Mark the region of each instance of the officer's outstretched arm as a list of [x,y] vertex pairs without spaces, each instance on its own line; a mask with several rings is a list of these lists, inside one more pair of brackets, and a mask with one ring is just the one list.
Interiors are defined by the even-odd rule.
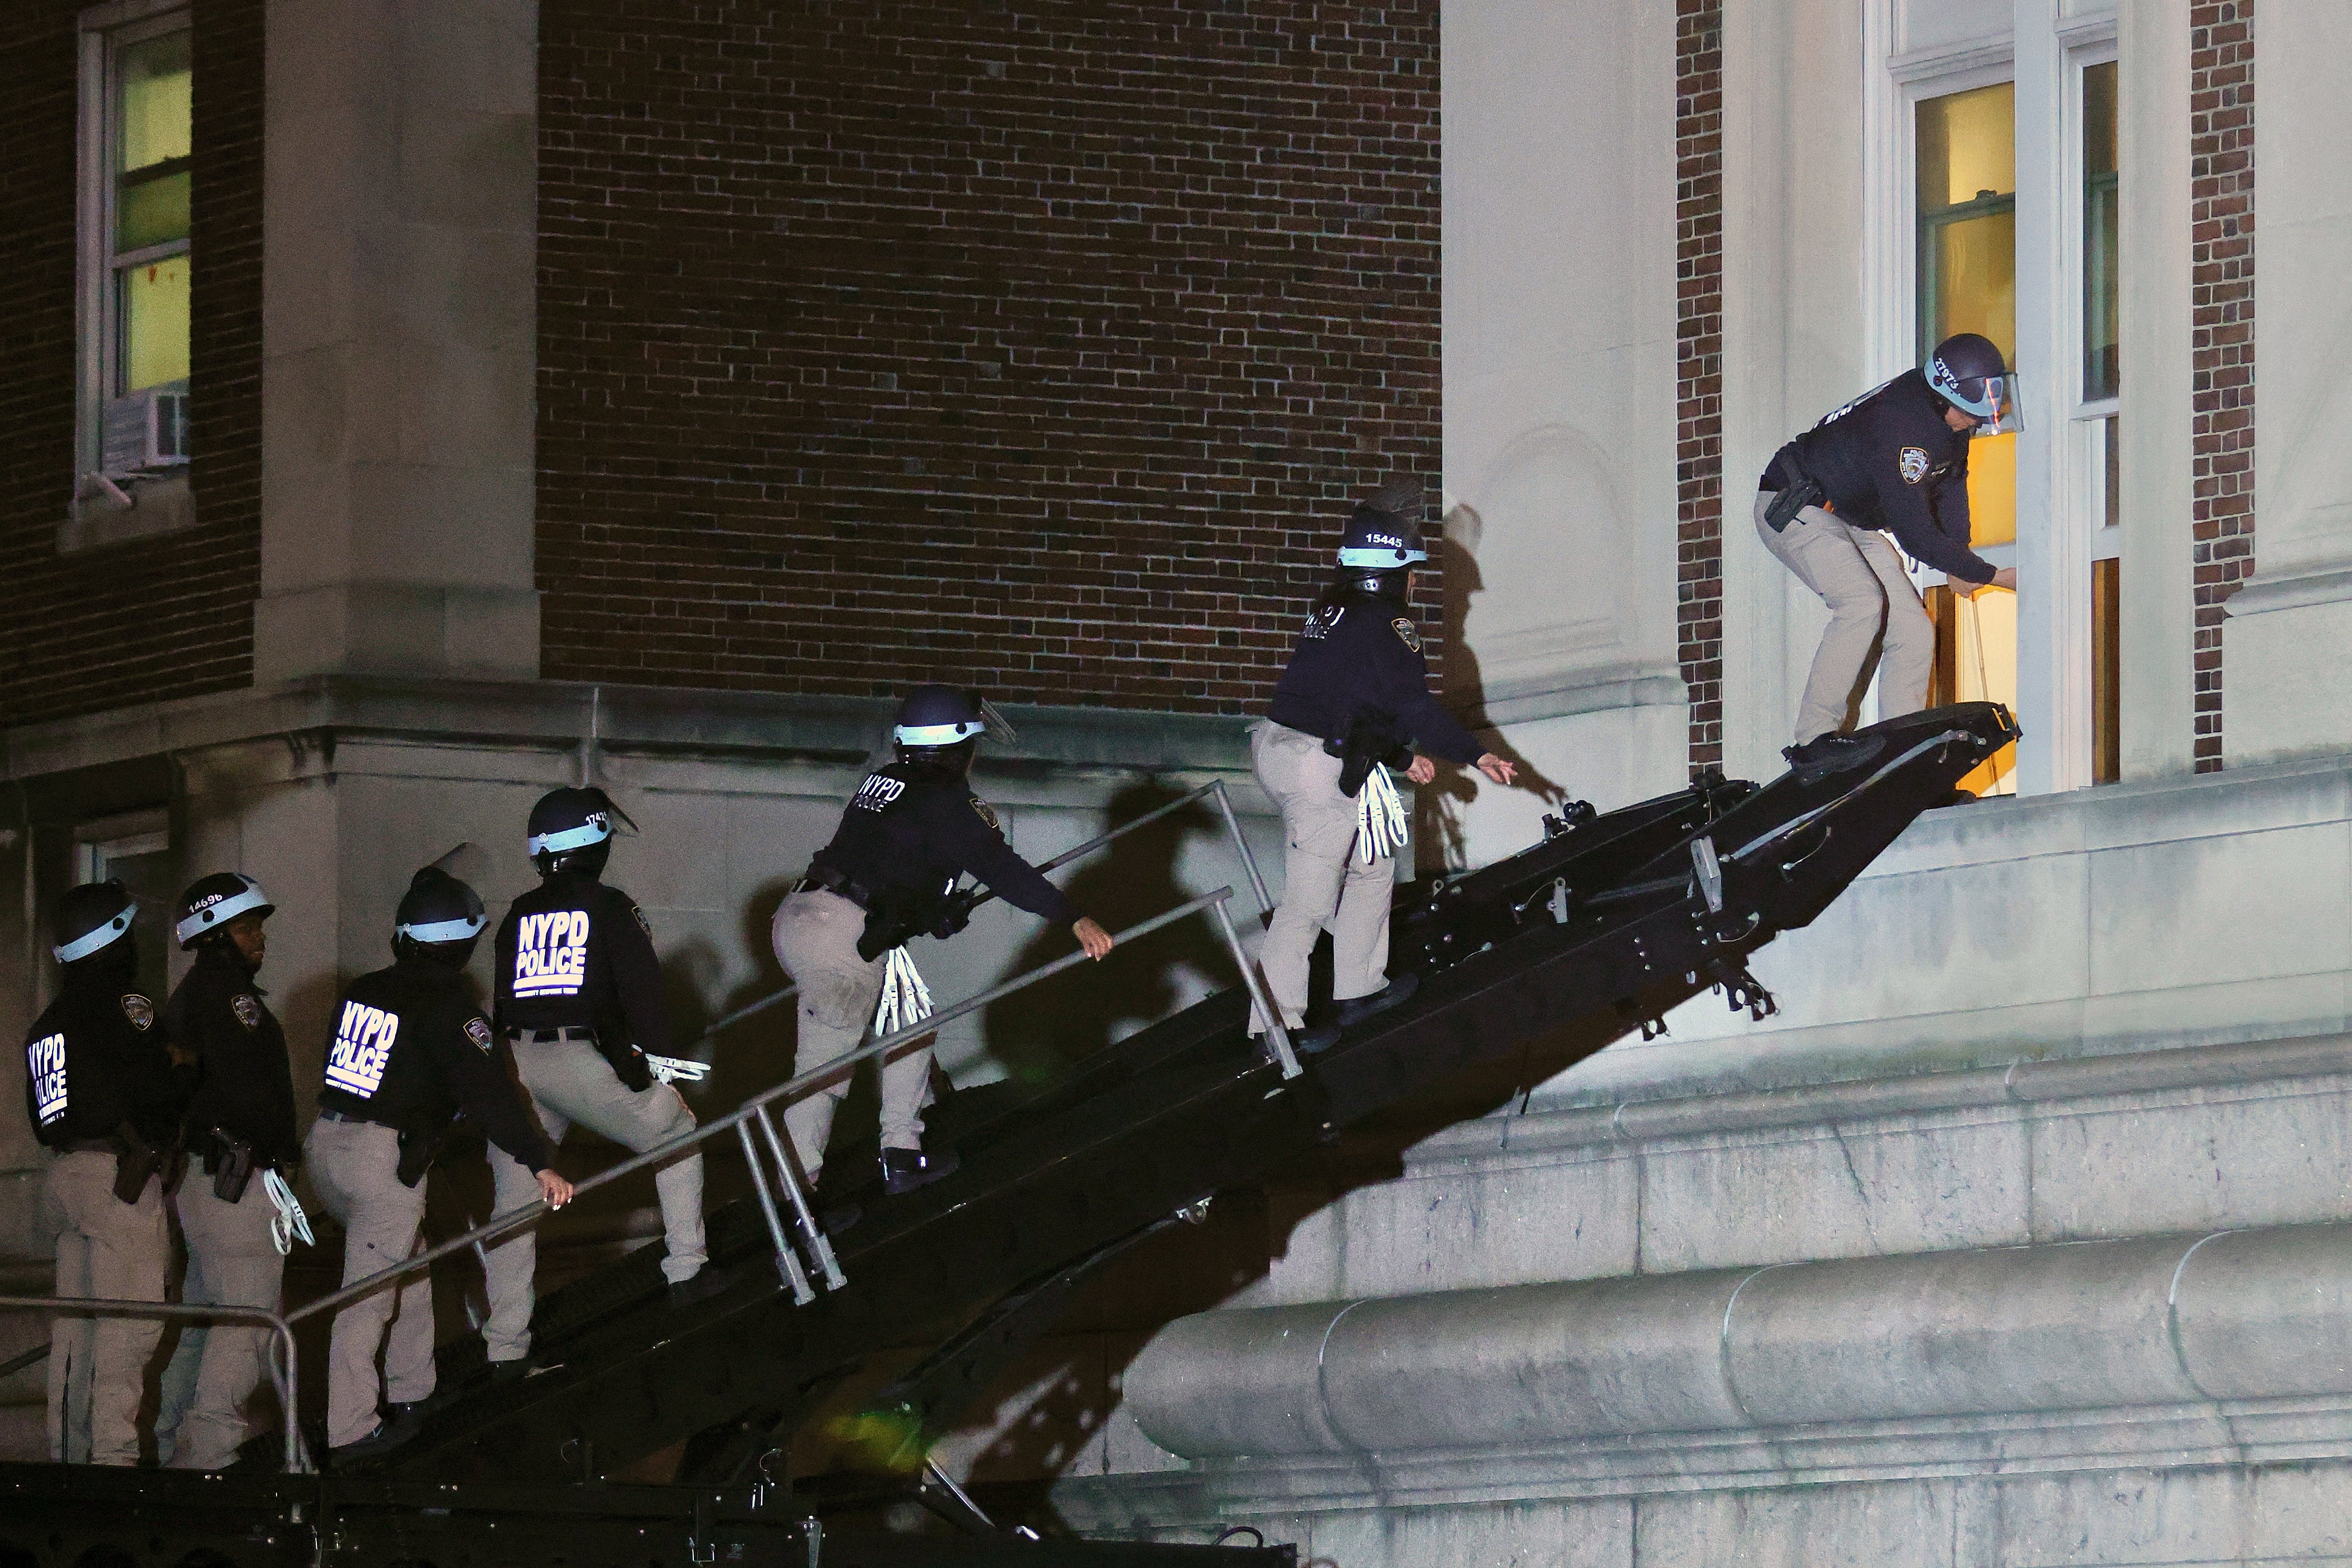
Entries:
[[1012,849],[1001,832],[981,816],[978,802],[942,791],[937,795],[926,819],[927,837],[953,858],[960,868],[1015,906],[1058,924],[1073,925],[1084,916],[1066,894]]
[[553,1152],[530,1113],[520,1087],[500,1069],[488,1021],[470,1010],[457,1016],[429,1019],[421,1041],[431,1053],[436,1067],[466,1113],[480,1126],[488,1140],[536,1173],[551,1169]]

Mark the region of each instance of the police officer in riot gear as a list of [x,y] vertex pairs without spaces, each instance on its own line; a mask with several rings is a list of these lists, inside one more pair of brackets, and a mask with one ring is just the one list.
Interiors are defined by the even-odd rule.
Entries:
[[[531,1173],[530,1195],[559,1208],[572,1197],[571,1185],[551,1168],[553,1150],[531,1117],[488,1020],[475,1005],[462,973],[488,918],[472,888],[432,866],[417,872],[396,914],[393,965],[354,980],[340,1004],[307,1151],[310,1176],[322,1203],[346,1227],[343,1285],[391,1268],[417,1251],[425,1205],[425,1173],[455,1117],[462,1110],[503,1155]],[[392,1447],[407,1436],[416,1407],[435,1391],[434,1326],[429,1271],[423,1270],[342,1308],[333,1321],[330,1350],[328,1428],[331,1457],[351,1458]],[[376,1361],[381,1352],[392,1421],[380,1420]]]
[[[170,1256],[165,1201],[187,1076],[172,1063],[152,1000],[137,990],[132,900],[118,881],[77,886],[60,899],[54,916],[62,992],[34,1024],[26,1040],[27,1111],[42,1153],[44,1222],[57,1230],[56,1291],[59,1296],[163,1301]],[[120,1316],[65,1316],[53,1322],[48,1373],[47,1433],[52,1460],[133,1467],[140,1459],[139,1416],[146,1366],[163,1333],[162,1321]]]
[[[1010,847],[991,808],[972,792],[967,775],[987,721],[979,700],[941,685],[918,687],[900,706],[893,733],[897,760],[864,778],[829,843],[814,856],[809,874],[780,905],[771,931],[777,958],[799,986],[797,1074],[806,1074],[857,1049],[872,1021],[887,1032],[929,1014],[929,1004],[898,994],[922,992],[902,944],[915,934],[951,935],[966,912],[954,898],[958,879],[967,874],[1018,908],[1072,929],[1086,953],[1097,961],[1112,949],[1110,935]],[[952,1151],[926,1154],[921,1138],[932,1053],[927,1045],[883,1065],[881,1071],[881,1169],[887,1192],[901,1194],[949,1174],[958,1163]],[[845,1083],[795,1100],[784,1115],[795,1151],[813,1181],[821,1168],[835,1110],[848,1086]],[[876,1015],[887,989],[888,1016]]]
[[[1391,483],[1353,510],[1339,553],[1339,572],[1315,605],[1253,742],[1254,772],[1283,814],[1286,846],[1285,888],[1260,954],[1267,987],[1286,1031],[1301,1029],[1307,1004],[1309,955],[1321,929],[1333,931],[1335,1021],[1296,1040],[1304,1051],[1327,1049],[1343,1028],[1411,996],[1418,976],[1386,977],[1391,895],[1403,817],[1383,768],[1401,766],[1415,784],[1433,780],[1435,758],[1473,765],[1500,785],[1513,782],[1515,765],[1484,748],[1429,692],[1426,663],[1409,606],[1415,564],[1427,561],[1419,527],[1424,492],[1408,479]],[[1253,1032],[1264,1033],[1265,1020],[1253,1016]]]
[[[653,1077],[646,1058],[667,1057],[670,1045],[658,963],[646,919],[628,895],[601,882],[618,811],[600,788],[563,788],[541,797],[529,816],[528,849],[542,882],[514,899],[498,931],[494,962],[497,1026],[509,1042],[534,1114],[553,1145],[578,1124],[639,1153],[691,1131],[696,1121],[677,1089]],[[707,1259],[702,1206],[703,1157],[693,1151],[663,1166],[655,1180],[667,1244],[661,1268],[674,1300],[683,1305],[719,1287],[716,1273],[698,1280]],[[525,1229],[491,1247],[485,1269],[490,1312],[483,1331],[493,1366],[520,1363],[529,1351],[537,1237]],[[510,1209],[533,1196],[530,1175],[518,1162],[492,1153],[498,1207]]]
[[[266,954],[266,921],[275,910],[257,881],[237,873],[216,873],[192,884],[180,903],[174,935],[195,960],[163,1009],[163,1030],[170,1046],[195,1065],[196,1081],[183,1119],[192,1169],[172,1198],[188,1252],[183,1301],[278,1310],[284,1261],[271,1233],[278,1211],[264,1187],[266,1172],[291,1173],[299,1157],[289,1062],[282,1030],[254,980]],[[266,1374],[269,1331],[240,1324],[184,1325],[178,1349],[164,1376],[157,1426],[158,1447],[173,1468],[216,1469],[228,1466],[247,1432],[244,1407]]]
[[1840,733],[1852,701],[1869,676],[1874,646],[1884,647],[1877,659],[1881,718],[1898,717],[1924,707],[1934,658],[1935,631],[1897,550],[1946,574],[1955,590],[1972,595],[1986,587],[2014,590],[2014,568],[1996,568],[1972,552],[1967,486],[1969,441],[2016,426],[2013,382],[1995,344],[1965,332],[1945,340],[1924,369],[1908,371],[1832,413],[1778,451],[1761,478],[1754,510],[1759,534],[1767,548],[1829,605],[1832,617],[1811,666],[1787,757],[1801,776],[1816,778],[1870,762],[1883,742]]

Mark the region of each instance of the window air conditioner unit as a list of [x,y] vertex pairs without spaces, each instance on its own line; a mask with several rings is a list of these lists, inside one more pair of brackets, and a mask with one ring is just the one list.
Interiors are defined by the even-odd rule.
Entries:
[[188,393],[183,388],[152,388],[109,401],[104,414],[102,438],[102,471],[108,475],[123,476],[173,467],[188,462]]

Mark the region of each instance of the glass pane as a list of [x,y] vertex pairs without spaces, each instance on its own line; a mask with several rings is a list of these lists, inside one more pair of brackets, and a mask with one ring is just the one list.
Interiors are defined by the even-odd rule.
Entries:
[[192,33],[184,29],[126,47],[118,57],[120,171],[127,173],[190,155],[192,147]]
[[189,376],[190,261],[185,255],[124,269],[121,275],[122,331],[121,395],[184,379]]
[[2103,431],[2104,466],[2102,525],[2112,528],[2120,524],[2119,418],[2111,417],[2100,422]]
[[1991,340],[2013,364],[2015,347],[2015,218],[2013,209],[1933,226],[1933,252],[1924,260],[1933,270],[1930,289],[1934,309],[1926,347],[1958,332],[1976,332]]
[[2117,286],[2118,282],[2119,191],[2118,187],[2116,65],[2110,62],[2087,68],[2084,75],[2084,176],[2083,312],[2084,335],[2084,397],[2087,400],[2116,396],[2119,388]]
[[2016,435],[1973,438],[1969,445],[1969,493],[1971,545],[1988,547],[2014,543],[2016,537]]
[[192,176],[184,168],[179,172],[148,179],[124,182],[118,193],[116,251],[128,252],[189,237]]
[[1916,109],[1918,208],[1924,214],[1991,195],[2015,195],[2014,87],[2010,82],[1920,101]]

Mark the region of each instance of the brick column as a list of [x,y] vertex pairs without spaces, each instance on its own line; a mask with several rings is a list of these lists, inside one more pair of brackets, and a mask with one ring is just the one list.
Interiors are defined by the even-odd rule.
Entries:
[[2253,570],[2255,465],[2253,0],[2201,0],[2191,6],[2190,85],[2193,398],[2194,765],[2201,773],[2222,766],[2224,605]]
[[1689,761],[1693,769],[1722,761],[1723,252],[1722,129],[1723,0],[1676,0],[1676,247],[1677,251],[1676,522],[1678,663],[1689,694]]

